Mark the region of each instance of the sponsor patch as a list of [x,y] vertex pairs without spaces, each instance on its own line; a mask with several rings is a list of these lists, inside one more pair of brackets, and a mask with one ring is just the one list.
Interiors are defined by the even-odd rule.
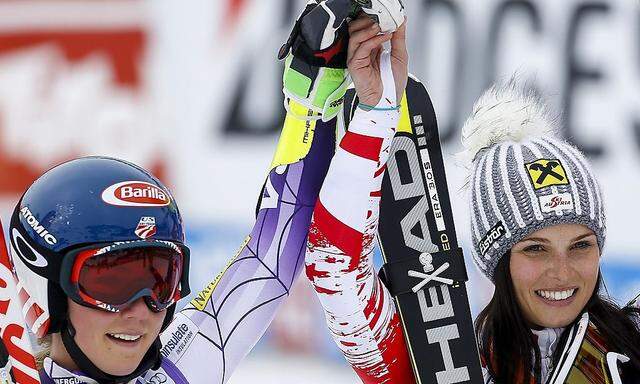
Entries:
[[500,221],[490,229],[484,237],[480,240],[478,245],[480,250],[481,255],[484,256],[497,240],[499,240],[506,233],[506,229],[501,221]]
[[564,193],[560,194],[555,194],[538,197],[542,212],[548,213],[553,212],[561,212],[564,210],[572,210],[574,206],[572,196],[570,193]]
[[161,335],[162,346],[161,353],[164,358],[169,358],[172,362],[177,363],[182,356],[187,350],[198,332],[198,327],[186,316],[178,314],[166,330]]
[[[166,384],[169,379],[165,372],[156,372],[148,379],[147,379],[146,383],[153,384]],[[170,383],[174,383],[173,379]]]
[[104,303],[96,300],[92,300],[96,306],[110,312],[118,312],[118,309],[115,307],[107,303]]
[[201,311],[203,311],[215,288],[217,284],[222,273],[215,278],[215,279],[205,286],[203,290],[198,293],[190,302],[194,307]]
[[157,229],[156,224],[155,217],[146,217],[141,217],[141,218],[134,232],[138,237],[142,239],[146,239],[151,237],[156,233]]
[[170,199],[168,193],[155,185],[146,182],[138,181],[126,181],[111,185],[102,192],[102,200],[106,203],[117,206],[144,207],[156,207],[165,206],[170,204]]
[[57,241],[56,237],[49,232],[38,220],[32,213],[26,205],[20,211],[21,215],[30,227],[42,238],[50,245],[56,245]]
[[83,380],[81,378],[75,377],[58,377],[53,379],[54,384],[82,384]]
[[17,229],[13,227],[12,232],[12,239],[13,241],[12,246],[14,251],[19,255],[21,260],[28,263],[32,266],[42,268],[47,267],[48,263],[47,259],[36,250],[28,244]]
[[535,189],[539,189],[555,185],[565,185],[569,184],[564,168],[560,161],[556,159],[539,159],[533,162],[525,164],[527,170],[532,183]]
[[230,266],[236,259],[251,239],[251,236],[247,236],[243,242],[241,246],[234,256],[230,259],[224,269],[200,292],[192,299],[190,303],[196,308],[201,311],[203,311],[218,283],[221,278]]

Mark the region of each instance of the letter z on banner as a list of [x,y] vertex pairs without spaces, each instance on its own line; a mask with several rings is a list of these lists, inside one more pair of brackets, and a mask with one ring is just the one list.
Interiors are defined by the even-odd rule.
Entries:
[[[401,109],[402,113],[383,180],[379,225],[379,239],[385,263],[380,273],[382,279],[394,298],[402,323],[417,383],[428,384],[483,383],[482,375],[466,288],[467,275],[462,252],[457,243],[435,113],[426,89],[417,79],[410,76]],[[354,97],[352,93],[347,96],[347,104]]]
[[21,310],[21,305],[16,288],[12,265],[7,250],[6,241],[1,221],[0,224],[0,335],[2,343],[0,345],[0,384],[10,383],[29,384],[36,384],[40,383],[30,339]]

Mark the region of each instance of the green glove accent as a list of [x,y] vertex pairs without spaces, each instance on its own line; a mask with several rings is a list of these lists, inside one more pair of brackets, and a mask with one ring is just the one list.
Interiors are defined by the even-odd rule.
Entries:
[[[341,110],[344,96],[351,80],[346,69],[340,69],[312,66],[300,60],[289,54],[285,62],[285,69],[283,77],[283,92],[285,97],[293,100],[319,114],[312,116],[295,116],[304,120],[314,120],[321,119],[326,122],[334,118]],[[288,109],[289,114],[294,112]]]

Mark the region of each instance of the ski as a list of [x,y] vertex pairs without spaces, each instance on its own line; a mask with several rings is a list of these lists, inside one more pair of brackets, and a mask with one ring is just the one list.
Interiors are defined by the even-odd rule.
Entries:
[[[401,106],[401,117],[393,142],[383,182],[378,233],[380,246],[385,263],[379,274],[395,299],[396,307],[400,315],[417,384],[484,383],[466,288],[467,275],[462,251],[458,246],[449,196],[435,113],[426,88],[414,77],[410,76]],[[357,102],[351,90],[345,99],[352,111]],[[351,111],[345,107],[344,121],[350,121]]]
[[0,336],[1,342],[0,347],[0,383],[40,384],[39,376],[36,366],[36,362],[33,352],[29,333],[25,324],[12,264],[7,249],[2,223],[0,222]]

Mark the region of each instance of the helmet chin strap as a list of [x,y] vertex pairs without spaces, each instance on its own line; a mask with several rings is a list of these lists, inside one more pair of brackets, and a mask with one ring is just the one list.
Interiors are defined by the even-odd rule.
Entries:
[[131,373],[127,375],[121,376],[112,375],[101,370],[85,355],[75,341],[74,337],[76,332],[69,319],[61,326],[61,336],[64,346],[71,357],[83,373],[102,384],[110,384],[125,383],[145,374],[149,369],[159,369],[161,362],[161,342],[159,336],[155,340],[145,355],[137,368]]

